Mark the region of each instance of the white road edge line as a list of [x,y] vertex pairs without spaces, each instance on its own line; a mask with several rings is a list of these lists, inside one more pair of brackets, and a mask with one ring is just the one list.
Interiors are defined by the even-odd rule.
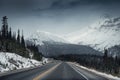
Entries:
[[88,78],[77,69],[71,65],[69,64],[74,70],[80,74],[87,80],[90,80]]

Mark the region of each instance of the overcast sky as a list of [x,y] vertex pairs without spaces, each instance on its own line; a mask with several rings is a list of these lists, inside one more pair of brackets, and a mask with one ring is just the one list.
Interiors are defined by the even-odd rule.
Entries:
[[[108,15],[112,17],[120,16],[120,0],[0,0],[0,17],[4,16],[4,15],[8,16],[9,19],[8,20],[9,26],[11,26],[13,30],[17,30],[18,28],[22,30],[23,28],[26,37],[30,35],[29,34],[38,30],[41,31],[51,32],[60,35],[65,35],[75,31],[79,30],[92,24],[98,20],[105,15]],[[0,24],[1,25],[2,25],[2,21]]]

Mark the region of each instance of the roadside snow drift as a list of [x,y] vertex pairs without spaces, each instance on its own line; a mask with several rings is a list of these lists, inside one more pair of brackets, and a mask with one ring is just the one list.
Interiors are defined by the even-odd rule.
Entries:
[[41,65],[41,62],[31,59],[27,58],[25,58],[14,53],[2,52],[0,52],[0,72],[8,71],[13,70],[25,68],[32,67],[36,66]]
[[116,76],[110,75],[112,74],[108,74],[101,72],[97,71],[93,69],[88,68],[80,65],[76,63],[71,63],[83,69],[94,73],[101,76],[105,77],[110,80],[120,80],[120,78]]

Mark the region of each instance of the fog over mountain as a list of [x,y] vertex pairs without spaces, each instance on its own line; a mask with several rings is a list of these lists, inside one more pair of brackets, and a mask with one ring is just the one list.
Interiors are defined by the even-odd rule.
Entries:
[[34,46],[34,44],[38,46],[40,53],[41,51],[43,55],[47,57],[60,56],[58,55],[69,54],[83,54],[98,55],[103,55],[101,52],[97,51],[90,47],[84,45],[80,45],[72,44],[68,41],[63,38],[56,35],[48,32],[38,31],[34,33],[29,37],[27,38],[26,43],[29,45],[33,44]]
[[[37,30],[45,32],[40,34],[38,32],[39,37],[32,37],[35,39],[30,39],[37,44],[43,44],[43,42],[50,41],[48,42],[55,43],[64,43],[62,42],[68,43],[72,43],[76,44],[89,46],[97,50],[102,51],[105,49],[103,48],[109,48],[116,45],[119,45],[119,27],[115,27],[120,25],[119,24],[120,9],[119,11],[120,5],[120,1],[118,0],[8,0],[0,0],[0,8],[1,14],[0,12],[0,17],[4,16],[8,16],[9,26],[11,26],[13,32],[19,29],[22,30],[23,28],[24,32],[24,35],[27,40],[28,37],[33,38],[29,36],[33,33],[33,35],[36,34]],[[107,19],[102,19],[102,22],[98,20],[103,17],[107,17]],[[99,23],[95,24],[94,27],[90,25],[97,22]],[[3,24],[1,23],[0,23],[1,26]]]
[[[13,30],[22,29],[24,30],[25,37],[29,37],[30,36],[29,32],[33,32],[32,33],[38,30],[52,33],[57,34],[61,36],[63,36],[72,32],[74,32],[78,30],[80,30],[92,24],[96,21],[98,21],[100,17],[105,15],[109,15],[113,17],[120,16],[120,11],[119,9],[120,5],[120,1],[118,0],[0,0],[0,12],[1,10],[0,17],[6,16],[4,15],[8,16],[9,20],[9,26],[11,26]],[[0,25],[2,24],[1,22]]]
[[72,33],[68,35],[68,41],[70,38],[72,42],[78,44],[88,45],[98,50],[103,51],[105,47],[106,48],[109,48],[116,45],[120,45],[120,36],[119,38],[120,34],[120,17],[115,17],[117,18],[106,18],[99,21],[93,25],[80,31]]
[[[76,80],[82,79],[91,80],[108,80],[106,79],[115,80],[120,80],[120,22],[120,0],[0,0],[0,20],[1,18],[0,26],[1,24],[0,33],[0,72],[3,72],[3,73],[0,73],[0,80],[10,80],[8,79],[14,80],[19,79],[17,80],[22,80],[23,78],[27,80],[31,79],[35,80],[42,79],[49,80],[47,79],[54,80],[73,80],[78,79]],[[5,71],[11,71],[9,72],[4,73]]]
[[33,33],[32,34],[29,38],[28,36],[26,43],[27,41],[27,44],[31,44],[29,43],[39,45],[44,45],[44,41],[45,43],[46,41],[52,43],[70,43],[68,41],[57,35],[53,34],[49,32],[42,31],[38,31]]
[[[113,55],[117,55],[119,54],[118,47],[117,49],[113,46],[120,45],[120,19],[119,17],[113,18],[106,17],[101,19],[92,25],[81,30],[73,33],[67,34],[66,35],[61,37],[57,35],[50,33],[51,32],[38,31],[34,33],[27,39],[27,43],[30,44],[30,43],[35,44],[39,46],[39,50],[43,52],[44,52],[44,54],[48,56],[48,55],[52,54],[51,57],[52,55],[65,54],[96,54],[98,55],[100,50],[101,53],[102,51],[103,53],[104,49],[109,49],[109,54]],[[95,53],[96,49],[98,52]],[[114,54],[113,52],[114,50]],[[87,51],[89,52],[86,52]]]

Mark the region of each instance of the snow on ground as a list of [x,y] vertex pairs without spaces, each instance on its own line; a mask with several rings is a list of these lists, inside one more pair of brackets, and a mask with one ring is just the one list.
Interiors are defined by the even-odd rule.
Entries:
[[33,67],[37,66],[42,65],[42,62],[37,61],[33,59],[25,58],[14,53],[4,52],[0,52],[0,72],[8,71],[13,70],[25,68]]
[[54,59],[52,58],[48,58],[42,57],[42,64],[50,63],[54,61]]
[[86,67],[80,65],[76,63],[74,63],[75,65],[79,67],[92,72],[105,77],[113,80],[120,80],[120,78],[116,76],[113,76],[113,75],[100,72],[93,69],[90,69]]

